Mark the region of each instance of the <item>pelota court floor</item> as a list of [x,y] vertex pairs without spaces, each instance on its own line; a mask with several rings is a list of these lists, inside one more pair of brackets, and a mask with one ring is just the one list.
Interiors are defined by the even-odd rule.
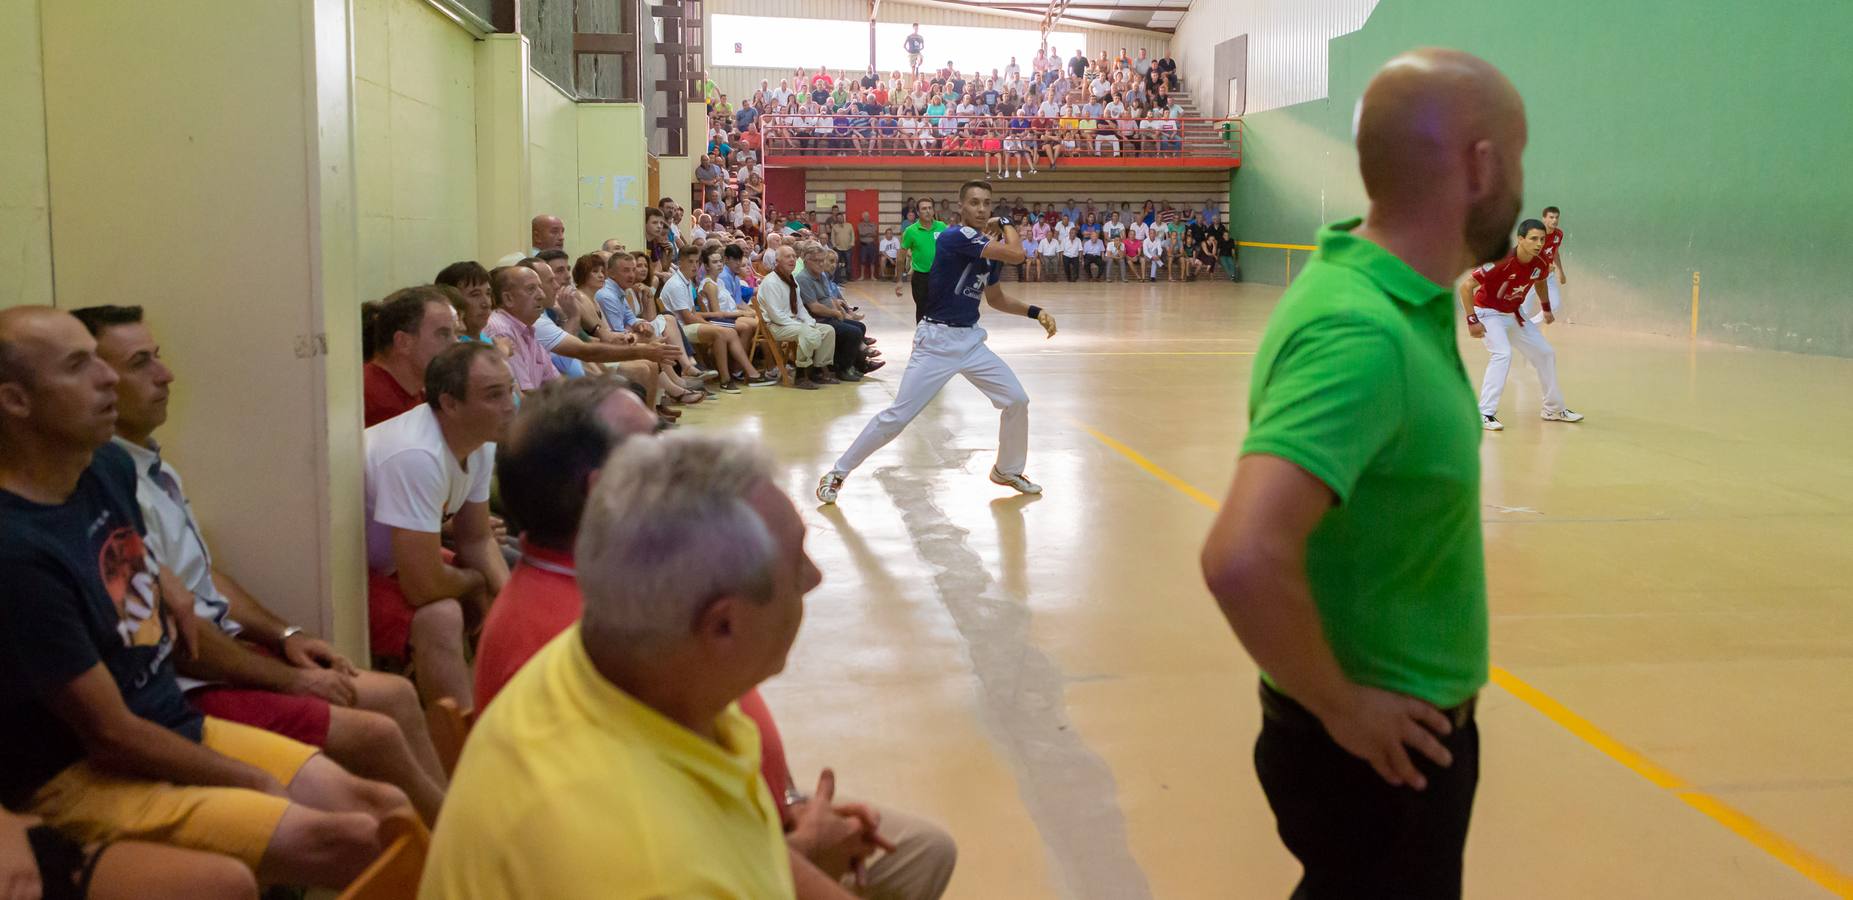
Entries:
[[[1032,395],[1030,474],[1047,492],[1022,498],[985,480],[996,444],[996,411],[959,379],[909,429],[850,479],[837,508],[818,508],[810,494],[817,477],[897,388],[909,343],[912,306],[884,285],[849,285],[892,364],[861,384],[808,393],[768,387],[689,409],[684,427],[732,429],[764,439],[810,526],[809,549],[824,571],[786,673],[765,686],[802,787],[832,765],[843,793],[933,816],[962,846],[951,896],[967,898],[1283,898],[1298,869],[1279,844],[1249,760],[1258,724],[1254,669],[1222,622],[1198,575],[1196,553],[1231,474],[1244,425],[1250,356],[1280,288],[1214,282],[1182,285],[1005,285],[1058,314],[1062,333],[1047,341],[1033,322],[987,314],[991,339]],[[1495,679],[1482,695],[1483,774],[1467,856],[1467,896],[1506,898],[1768,898],[1853,896],[1853,449],[1853,360],[1761,352],[1561,324],[1550,327],[1566,396],[1589,419],[1578,426],[1539,422],[1536,378],[1517,358],[1504,403],[1505,433],[1484,435],[1482,461]],[[1463,351],[1476,384],[1486,353],[1463,335]]]

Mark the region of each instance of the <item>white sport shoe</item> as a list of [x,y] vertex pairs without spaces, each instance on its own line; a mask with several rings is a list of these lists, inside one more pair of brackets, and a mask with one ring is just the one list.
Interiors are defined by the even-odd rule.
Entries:
[[1557,421],[1569,423],[1574,423],[1582,421],[1585,417],[1580,414],[1566,408],[1558,412],[1554,413],[1548,411],[1541,413],[1541,418],[1546,421]]
[[834,504],[838,497],[840,489],[846,478],[846,473],[832,470],[820,478],[815,495],[822,504]]
[[1503,424],[1493,415],[1483,415],[1483,429],[1487,431],[1502,431],[1504,428]]
[[1000,485],[1012,487],[1021,493],[1028,494],[1038,494],[1042,493],[1042,488],[1021,475],[1006,475],[1000,472],[995,467],[989,472],[989,477],[992,482]]

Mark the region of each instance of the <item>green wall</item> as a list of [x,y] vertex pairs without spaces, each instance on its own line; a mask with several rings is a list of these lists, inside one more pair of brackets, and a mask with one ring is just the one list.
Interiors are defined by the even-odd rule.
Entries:
[[362,0],[354,4],[354,78],[359,272],[361,297],[375,299],[405,285],[425,283],[444,266],[470,256],[475,249],[478,211],[475,183],[477,169],[475,39],[422,0]]
[[[1618,329],[1684,335],[1689,328],[1692,273],[1702,273],[1700,337],[1738,345],[1853,356],[1853,256],[1843,246],[1853,224],[1853,59],[1844,42],[1853,31],[1853,4],[1842,0],[1798,0],[1775,7],[1711,0],[1683,3],[1562,0],[1546,8],[1456,0],[1383,0],[1362,30],[1331,41],[1330,98],[1245,117],[1244,164],[1231,181],[1232,220],[1240,240],[1308,244],[1320,223],[1363,213],[1365,204],[1350,135],[1352,111],[1369,77],[1386,59],[1408,48],[1431,45],[1460,48],[1483,56],[1506,72],[1526,99],[1532,138],[1525,158],[1527,214],[1552,204],[1563,208],[1572,321]],[[1279,283],[1283,269],[1280,251],[1244,250],[1244,276]]]

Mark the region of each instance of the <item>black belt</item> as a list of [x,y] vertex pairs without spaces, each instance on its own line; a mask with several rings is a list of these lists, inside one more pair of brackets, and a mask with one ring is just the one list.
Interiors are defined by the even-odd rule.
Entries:
[[[1261,703],[1264,717],[1290,726],[1310,726],[1323,729],[1323,725],[1316,716],[1299,703],[1263,681],[1260,686]],[[1457,706],[1439,710],[1456,730],[1464,727],[1474,719],[1477,702],[1477,694]]]
[[960,325],[941,320],[934,319],[929,317],[924,317],[920,320],[924,323],[939,325],[954,328],[970,328],[975,325]]

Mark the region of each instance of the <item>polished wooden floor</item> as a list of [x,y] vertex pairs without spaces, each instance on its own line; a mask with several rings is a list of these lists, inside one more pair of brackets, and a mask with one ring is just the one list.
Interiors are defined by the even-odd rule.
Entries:
[[[1279,288],[1214,284],[1006,286],[1057,312],[1062,334],[1045,341],[1033,322],[986,316],[992,344],[1015,368],[1033,399],[1030,474],[1047,493],[1019,498],[985,480],[996,442],[996,412],[961,380],[850,480],[836,509],[815,506],[813,482],[895,390],[909,343],[911,307],[885,287],[849,286],[893,364],[861,384],[810,392],[768,387],[689,410],[685,424],[757,433],[772,449],[811,527],[810,550],[825,572],[786,673],[766,686],[801,781],[833,765],[844,793],[927,814],[948,826],[962,845],[952,896],[968,898],[1279,898],[1288,894],[1298,867],[1279,845],[1249,760],[1258,725],[1254,670],[1221,621],[1197,574],[1196,556],[1243,434],[1250,356]],[[1484,436],[1482,458],[1495,680],[1482,697],[1484,771],[1467,856],[1467,896],[1501,898],[1790,898],[1853,894],[1853,402],[1853,360],[1774,354],[1562,325],[1550,328],[1569,405],[1589,416],[1580,426],[1539,422],[1536,377],[1517,360],[1502,411],[1509,430]],[[1477,385],[1485,351],[1468,341],[1462,348]]]

